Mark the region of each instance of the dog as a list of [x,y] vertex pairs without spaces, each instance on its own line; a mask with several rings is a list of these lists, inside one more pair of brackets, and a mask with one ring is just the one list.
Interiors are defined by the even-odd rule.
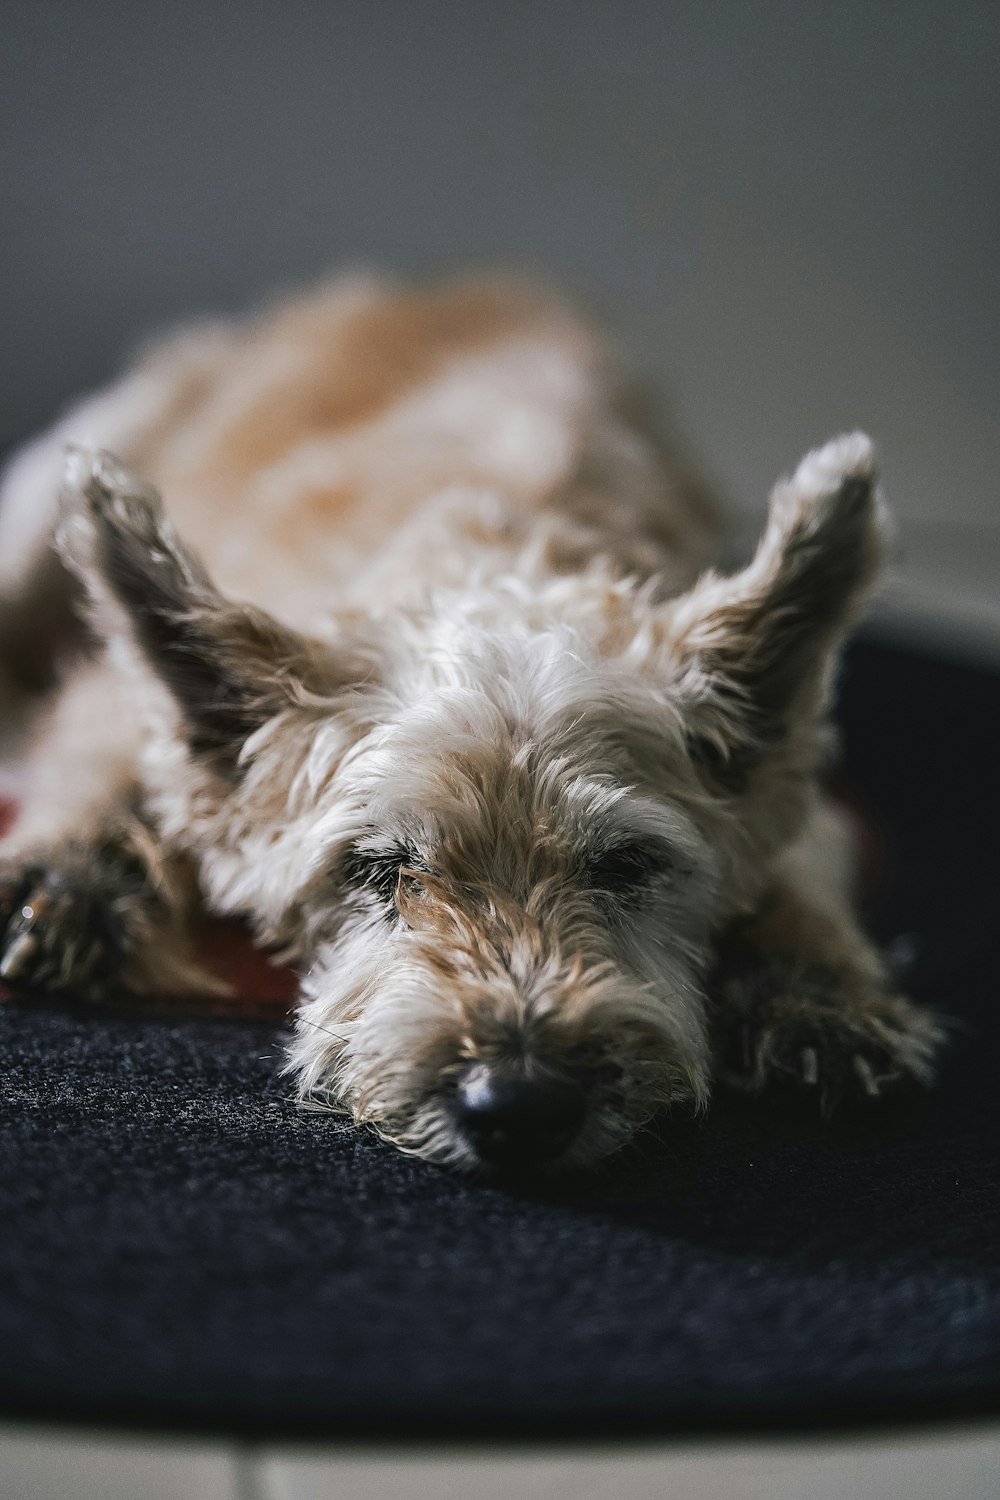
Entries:
[[354,276],[277,306],[251,321],[190,329],[155,349],[116,385],[84,403],[12,462],[0,506],[0,629],[11,653],[76,584],[92,645],[53,692],[29,752],[23,813],[2,849],[0,971],[6,984],[107,1002],[132,993],[205,991],[192,936],[202,911],[239,916],[302,975],[288,1067],[301,1097],[346,1113],[404,1151],[463,1170],[590,1167],[662,1110],[703,1110],[718,1076],[756,1092],[793,1080],[819,1100],[879,1094],[892,1080],[931,1081],[941,1023],[896,992],[851,908],[848,841],[817,780],[830,753],[829,698],[837,654],[877,575],[885,525],[871,442],[854,432],[813,451],[773,491],[765,532],[749,565],[727,576],[708,567],[717,533],[713,501],[651,425],[603,337],[557,297],[511,280],[477,279],[418,287]]

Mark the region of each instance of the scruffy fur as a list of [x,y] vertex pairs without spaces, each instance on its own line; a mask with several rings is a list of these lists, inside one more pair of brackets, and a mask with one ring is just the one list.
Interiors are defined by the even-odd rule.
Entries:
[[766,532],[750,565],[730,578],[705,570],[714,525],[705,494],[649,432],[600,339],[559,301],[503,280],[418,289],[355,278],[241,324],[195,329],[154,352],[118,384],[83,405],[13,462],[0,509],[4,638],[23,640],[44,579],[55,601],[51,544],[59,490],[58,552],[81,585],[98,643],[55,693],[31,752],[24,812],[3,850],[1,972],[8,983],[107,999],[123,993],[204,988],[189,938],[200,907],[241,916],[301,970],[301,1000],[288,1065],[303,1096],[348,1112],[406,1151],[465,1168],[481,1159],[454,1101],[468,1077],[573,1079],[583,1106],[573,1133],[547,1158],[579,1166],[615,1149],[659,1109],[704,1106],[718,1072],[754,1090],[792,1078],[824,1100],[850,1089],[873,1095],[891,1078],[929,1080],[940,1031],[933,1018],[892,991],[849,906],[844,836],[818,791],[831,667],[878,570],[881,522],[872,445],[854,433],[813,452],[774,490]]

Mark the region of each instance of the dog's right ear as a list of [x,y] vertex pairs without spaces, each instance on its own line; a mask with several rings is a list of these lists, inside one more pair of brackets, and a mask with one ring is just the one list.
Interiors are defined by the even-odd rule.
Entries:
[[254,732],[293,703],[302,691],[325,696],[344,686],[342,667],[328,647],[291,630],[260,609],[225,598],[212,582],[201,563],[183,543],[163,513],[158,493],[106,453],[74,449],[69,457],[57,543],[64,559],[86,586],[94,628],[112,647],[135,652],[168,690],[180,711],[189,749],[223,775],[235,775],[243,745]]

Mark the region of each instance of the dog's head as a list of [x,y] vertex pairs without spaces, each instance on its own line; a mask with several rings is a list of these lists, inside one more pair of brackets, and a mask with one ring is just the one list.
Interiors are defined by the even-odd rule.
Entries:
[[768,528],[751,564],[733,577],[708,576],[676,600],[599,568],[579,578],[502,576],[413,608],[335,616],[327,635],[310,638],[220,594],[165,520],[154,495],[102,454],[75,457],[63,528],[63,551],[86,581],[99,627],[144,694],[151,731],[146,766],[152,810],[168,841],[195,854],[213,906],[250,916],[263,940],[280,945],[302,965],[304,994],[290,1060],[304,1094],[347,1111],[405,1150],[454,1165],[585,1163],[615,1148],[661,1107],[703,1105],[710,1081],[704,984],[714,932],[758,899],[774,859],[802,827],[824,743],[823,716],[832,657],[877,565],[879,523],[870,444],[855,434],[810,455],[774,493]]

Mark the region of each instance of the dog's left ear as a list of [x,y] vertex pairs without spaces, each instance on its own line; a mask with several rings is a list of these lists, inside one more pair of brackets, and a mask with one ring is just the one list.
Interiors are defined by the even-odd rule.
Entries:
[[301,688],[318,695],[334,690],[337,666],[328,648],[284,626],[262,610],[226,598],[212,582],[201,563],[182,542],[163,513],[158,493],[106,453],[75,449],[69,458],[58,544],[64,559],[86,586],[94,629],[111,645],[134,651],[169,691],[179,709],[190,750],[225,775],[234,774],[242,746],[259,727],[292,704]]
[[798,725],[813,724],[825,703],[832,661],[878,570],[884,522],[876,491],[877,475],[872,443],[861,433],[841,437],[807,455],[791,478],[780,482],[773,491],[766,531],[748,568],[729,578],[707,575],[690,593],[668,608],[667,638],[675,691],[693,757],[717,783],[738,792],[758,763]]

